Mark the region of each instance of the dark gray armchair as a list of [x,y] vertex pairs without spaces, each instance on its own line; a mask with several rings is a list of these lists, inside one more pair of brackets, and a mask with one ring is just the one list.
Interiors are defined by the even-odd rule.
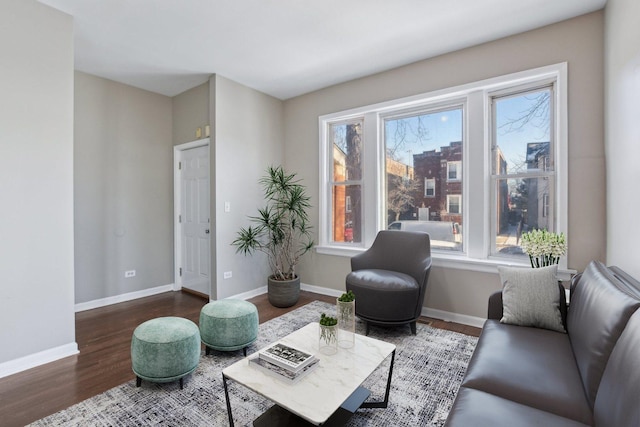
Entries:
[[412,334],[416,335],[416,321],[420,315],[423,304],[431,266],[430,240],[428,234],[423,232],[391,231],[380,231],[371,247],[365,252],[351,258],[352,272],[346,276],[346,289],[353,291],[356,296],[356,315],[366,323],[366,332],[368,336],[370,324],[379,325],[396,325],[409,324]]

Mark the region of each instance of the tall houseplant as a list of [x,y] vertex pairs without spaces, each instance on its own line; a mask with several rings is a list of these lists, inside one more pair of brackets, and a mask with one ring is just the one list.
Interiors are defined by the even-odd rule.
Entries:
[[296,273],[296,268],[302,256],[314,246],[307,210],[311,207],[305,188],[296,177],[296,173],[288,173],[280,166],[267,168],[266,175],[259,180],[263,188],[266,206],[258,210],[258,215],[249,217],[255,225],[240,229],[236,238],[232,243],[236,248],[236,252],[251,255],[257,251],[266,253],[272,274],[268,277],[269,292],[269,302],[278,307],[287,307],[295,304],[299,298],[300,280]]

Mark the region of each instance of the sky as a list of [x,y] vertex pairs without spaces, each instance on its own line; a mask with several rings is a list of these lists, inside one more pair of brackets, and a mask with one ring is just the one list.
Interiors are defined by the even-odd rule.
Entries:
[[[385,123],[385,135],[387,147],[399,147],[395,152],[395,159],[409,165],[413,165],[412,155],[435,149],[439,151],[442,146],[447,146],[451,142],[463,140],[463,116],[461,107],[456,109],[440,110],[406,118],[394,119],[388,119]],[[496,100],[497,144],[501,149],[511,171],[524,161],[527,142],[536,142],[549,141],[548,108],[539,110],[545,113],[542,117],[533,117],[528,123],[516,122],[514,126],[509,126],[508,122],[526,116],[539,98],[538,95],[549,94],[548,90],[533,93],[523,94],[517,96],[501,98]]]

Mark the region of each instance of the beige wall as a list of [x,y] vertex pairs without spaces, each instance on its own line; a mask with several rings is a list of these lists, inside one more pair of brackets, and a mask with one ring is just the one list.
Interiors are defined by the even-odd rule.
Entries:
[[638,162],[640,151],[640,26],[638,25],[640,14],[640,3],[636,0],[609,0],[606,7],[605,59],[606,71],[606,148],[607,170],[607,263],[619,266],[640,280],[640,258],[638,254],[638,242],[640,242],[640,227],[638,227],[638,214],[640,210],[640,197],[638,187],[640,180],[640,169]]
[[[261,188],[258,182],[269,165],[283,164],[283,106],[282,101],[220,76],[213,76],[212,93],[215,131],[212,141],[214,148],[215,179],[214,208],[215,215],[216,275],[212,280],[214,292],[211,297],[224,298],[266,286],[268,270],[263,254],[249,257],[237,254],[231,244],[240,228],[250,225],[247,215],[257,215],[257,208],[264,204]],[[233,271],[232,279],[223,279],[224,271]],[[230,202],[231,212],[224,212],[224,202]]]
[[[75,163],[75,278],[75,303],[83,303],[166,285],[173,284],[173,239],[172,106],[171,98],[80,72],[75,72]],[[136,277],[125,279],[124,273],[128,270],[136,270]]]
[[0,261],[1,280],[0,291],[0,377],[38,364],[76,353],[74,313],[73,200],[73,25],[71,17],[32,0],[3,0],[0,16],[0,145]]
[[[603,106],[603,12],[597,12],[540,29],[470,48],[332,87],[285,101],[285,163],[291,169],[299,172],[310,188],[314,206],[318,205],[319,171],[318,116],[351,108],[422,93],[556,63],[568,62],[569,128],[569,243],[568,266],[581,271],[591,259],[605,259],[605,190]],[[479,317],[486,317],[486,301],[489,294],[500,286],[497,274],[483,273],[435,267],[427,296],[427,306],[432,309]],[[314,254],[303,261],[300,271],[303,283],[339,290],[344,289],[344,277],[349,271],[349,258]],[[317,230],[319,213],[314,209],[312,221]]]
[[[173,124],[172,129],[174,145],[190,142],[205,137],[205,126],[210,123],[210,115],[209,108],[210,92],[209,81],[182,93],[172,98],[173,118]],[[197,127],[201,129],[202,134],[201,138],[196,136],[196,131]]]

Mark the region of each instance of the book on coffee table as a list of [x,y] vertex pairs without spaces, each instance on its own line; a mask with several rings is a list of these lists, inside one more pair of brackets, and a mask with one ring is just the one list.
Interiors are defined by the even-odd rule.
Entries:
[[278,342],[258,352],[258,356],[260,359],[288,370],[292,372],[296,372],[318,360],[314,355],[286,345]]
[[285,381],[286,382],[294,383],[304,377],[313,370],[318,365],[319,359],[315,358],[308,364],[295,372],[269,362],[258,355],[254,355],[249,358],[249,365],[259,369],[274,377]]

